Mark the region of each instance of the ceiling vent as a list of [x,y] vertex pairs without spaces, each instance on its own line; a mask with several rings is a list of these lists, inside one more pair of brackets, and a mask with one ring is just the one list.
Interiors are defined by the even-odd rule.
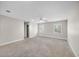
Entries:
[[6,10],[7,13],[11,13],[11,11],[10,10]]

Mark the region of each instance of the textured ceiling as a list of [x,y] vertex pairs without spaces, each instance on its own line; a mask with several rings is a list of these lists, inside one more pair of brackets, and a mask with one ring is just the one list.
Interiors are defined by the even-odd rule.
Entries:
[[[71,11],[73,10],[79,6],[79,2],[57,2],[53,1],[52,2],[50,1],[51,2],[47,1],[42,2],[44,1],[40,2],[42,1],[39,2],[33,1],[34,2],[30,1],[22,1],[24,2],[20,1],[10,1],[6,2],[0,2],[0,8],[1,6],[0,10],[0,14],[3,15],[5,15],[11,17],[12,17],[23,20],[28,21],[37,21],[37,23],[40,19],[41,18],[45,18],[45,20],[50,21],[54,21],[67,19],[68,15],[73,12]],[[6,12],[7,9],[8,11],[9,9],[10,13]]]

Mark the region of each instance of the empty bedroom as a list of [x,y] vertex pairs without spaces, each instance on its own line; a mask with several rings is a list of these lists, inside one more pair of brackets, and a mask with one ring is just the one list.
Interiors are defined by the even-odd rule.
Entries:
[[78,57],[79,55],[79,37],[79,6],[79,2],[77,1],[0,1],[0,57]]

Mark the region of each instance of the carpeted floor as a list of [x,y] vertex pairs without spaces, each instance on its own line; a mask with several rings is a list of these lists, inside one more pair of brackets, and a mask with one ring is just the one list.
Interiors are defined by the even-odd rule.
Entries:
[[57,39],[55,39],[43,37],[37,37],[30,39],[26,39],[22,41],[18,41],[18,42],[10,44],[3,46],[0,47],[0,57],[74,57],[74,55],[71,50],[67,42],[68,41]]

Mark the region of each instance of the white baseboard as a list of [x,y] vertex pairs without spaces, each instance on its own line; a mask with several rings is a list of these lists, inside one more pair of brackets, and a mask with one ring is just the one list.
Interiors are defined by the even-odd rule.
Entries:
[[24,40],[25,39],[21,39],[12,41],[8,42],[2,43],[0,45],[1,46],[7,45],[18,41]]
[[49,34],[41,34],[37,36],[40,36],[52,38],[58,39],[67,40],[67,38],[60,37],[54,36],[52,34],[52,36]]
[[68,40],[68,45],[69,43],[70,48],[72,51],[75,57],[79,57],[78,56],[74,50]]

